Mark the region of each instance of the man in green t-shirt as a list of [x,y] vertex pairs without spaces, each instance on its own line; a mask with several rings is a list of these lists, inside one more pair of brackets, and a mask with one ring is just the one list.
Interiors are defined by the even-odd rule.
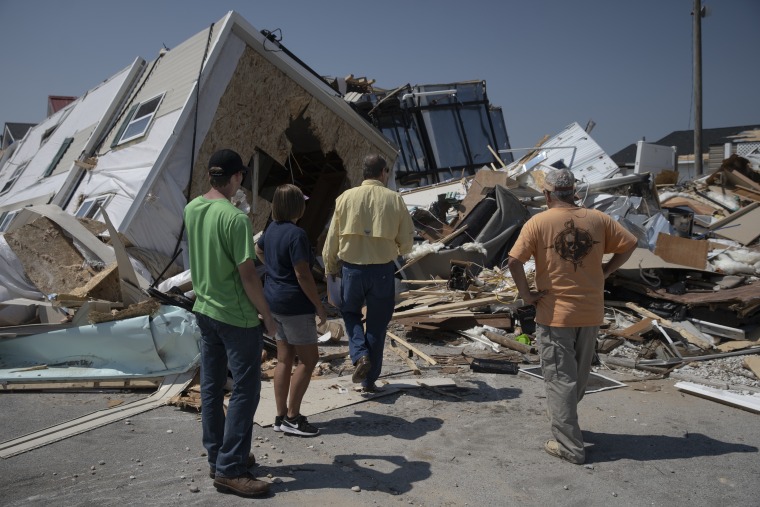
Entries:
[[[261,384],[260,375],[263,332],[259,319],[260,315],[269,336],[275,336],[276,325],[269,310],[254,263],[255,258],[252,225],[246,214],[232,204],[230,198],[236,194],[248,170],[236,152],[226,149],[213,153],[208,165],[209,179],[212,188],[205,194],[196,198],[185,207],[184,214],[189,250],[191,276],[196,297],[194,308],[201,334],[201,389],[203,444],[207,451],[210,473],[216,489],[248,497],[267,494],[270,484],[256,479],[247,470],[254,463],[250,456],[254,414],[259,401]],[[228,369],[232,374],[233,387],[225,418],[223,402]]]

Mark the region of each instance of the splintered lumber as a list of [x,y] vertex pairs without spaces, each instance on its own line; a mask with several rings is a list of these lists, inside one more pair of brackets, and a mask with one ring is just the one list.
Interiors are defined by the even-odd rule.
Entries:
[[646,333],[652,330],[654,326],[652,318],[646,317],[626,328],[617,330],[603,330],[604,334],[620,337],[631,340],[638,341],[643,341],[643,337],[641,335]]
[[437,361],[432,358],[409,343],[401,338],[392,333],[388,332],[387,331],[387,335],[393,340],[415,353],[421,358],[427,362],[432,365],[436,365]]
[[421,375],[421,371],[414,361],[410,358],[407,350],[406,352],[399,349],[395,344],[396,342],[392,340],[391,343],[391,349],[405,361],[412,371],[413,375]]
[[658,321],[662,326],[670,328],[676,331],[689,342],[703,350],[708,349],[711,345],[706,344],[704,340],[696,336],[687,330],[683,326],[668,320],[633,303],[628,302],[625,306],[632,310],[633,310],[645,317]]
[[470,308],[495,303],[499,301],[499,296],[496,295],[488,297],[439,305],[431,307],[418,308],[401,312],[394,313],[393,319],[404,317],[408,317],[422,315],[427,315],[433,313],[450,310],[454,310],[464,308]]
[[531,347],[527,345],[517,341],[513,339],[487,330],[483,330],[483,335],[490,340],[494,342],[516,351],[523,353],[531,353]]

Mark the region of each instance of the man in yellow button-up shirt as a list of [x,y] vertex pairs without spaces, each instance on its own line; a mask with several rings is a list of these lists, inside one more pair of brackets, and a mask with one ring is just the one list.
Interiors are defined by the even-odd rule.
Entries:
[[[338,197],[335,210],[323,249],[325,271],[328,276],[342,276],[342,284],[340,308],[349,338],[350,356],[356,368],[353,375],[353,382],[361,382],[365,390],[371,392],[376,390],[375,382],[380,375],[386,331],[395,307],[395,258],[412,250],[414,228],[411,217],[401,196],[386,187],[391,173],[386,161],[380,155],[368,155],[364,160],[364,180],[360,186],[348,190]],[[362,307],[367,305],[366,330],[362,324]]]

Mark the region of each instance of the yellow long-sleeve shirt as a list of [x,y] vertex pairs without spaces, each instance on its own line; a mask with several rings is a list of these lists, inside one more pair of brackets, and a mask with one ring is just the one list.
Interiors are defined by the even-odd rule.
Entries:
[[411,217],[401,196],[396,192],[387,188],[380,180],[363,180],[361,185],[348,190],[339,196],[323,249],[323,258],[326,274],[337,274],[339,260],[360,265],[387,263],[394,260],[399,256],[410,252],[413,244],[414,227]]

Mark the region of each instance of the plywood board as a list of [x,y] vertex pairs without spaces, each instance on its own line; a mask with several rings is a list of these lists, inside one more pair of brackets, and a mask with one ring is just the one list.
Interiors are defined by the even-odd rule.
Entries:
[[[350,378],[340,378],[312,380],[302,402],[301,411],[303,415],[308,416],[348,406],[391,394],[404,390],[421,388],[425,386],[434,387],[452,387],[456,385],[452,379],[445,378],[381,379],[377,381],[377,385],[383,387],[383,391],[372,394],[362,394],[354,389],[358,385],[351,382]],[[277,414],[274,395],[273,382],[262,382],[261,399],[254,418],[254,422],[263,427],[272,425]]]
[[656,247],[654,253],[665,261],[672,262],[702,270],[706,269],[709,242],[704,240],[697,240],[661,233],[657,237]]

